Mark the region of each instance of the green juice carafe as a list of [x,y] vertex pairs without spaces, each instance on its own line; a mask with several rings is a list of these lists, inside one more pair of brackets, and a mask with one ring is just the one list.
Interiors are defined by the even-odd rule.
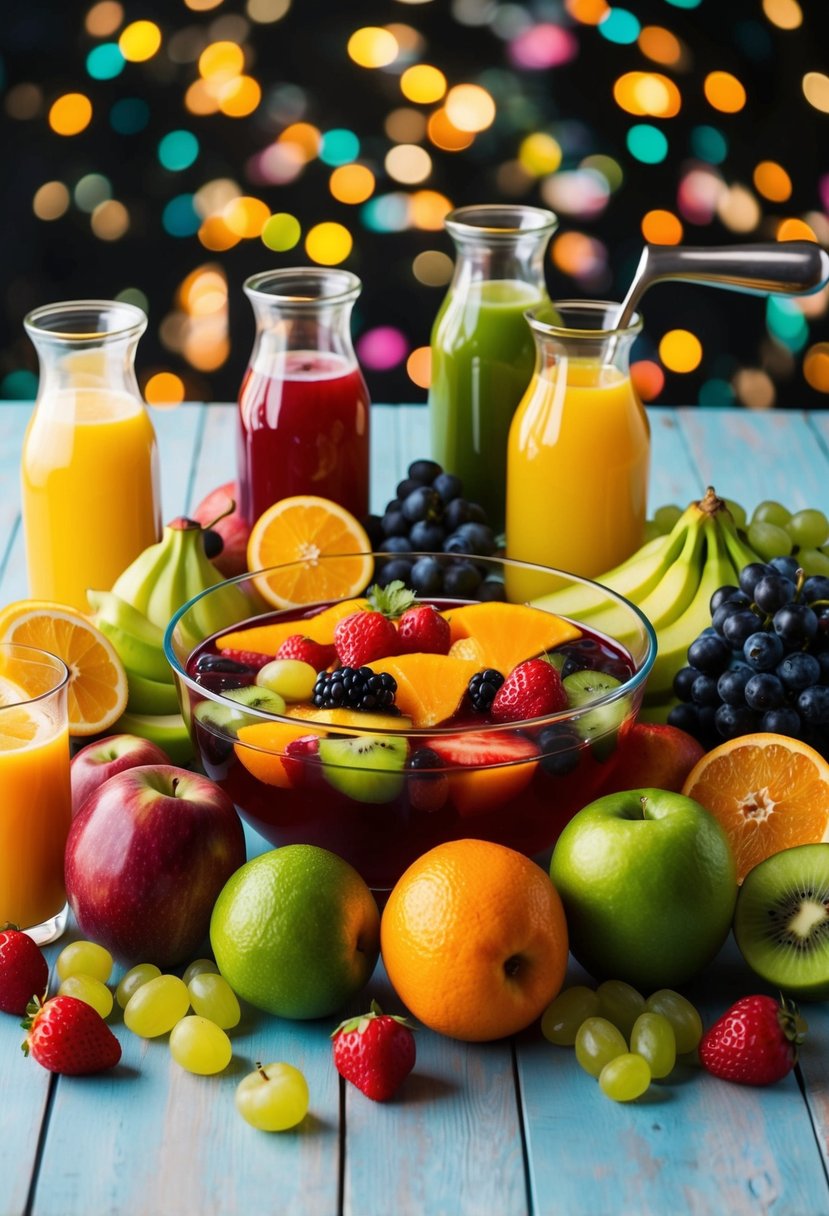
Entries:
[[457,249],[454,275],[431,332],[432,372],[429,397],[432,455],[443,467],[462,478],[465,497],[482,505],[496,531],[504,524],[507,439],[512,416],[529,382],[534,368],[534,344],[524,311],[548,300],[543,268],[544,252],[558,221],[552,212],[531,206],[494,204],[458,208],[444,221]]

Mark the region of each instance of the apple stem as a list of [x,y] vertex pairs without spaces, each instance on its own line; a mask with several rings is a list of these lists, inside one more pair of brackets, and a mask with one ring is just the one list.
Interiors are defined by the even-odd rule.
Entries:
[[236,503],[232,497],[229,497],[228,502],[228,506],[208,524],[202,525],[202,529],[206,531],[215,527],[215,524],[227,516],[231,515],[235,511]]
[[268,1081],[269,1077],[261,1063],[262,1062],[257,1061],[255,1066],[257,1070],[260,1074],[264,1080]]
[[180,780],[178,777],[174,777],[172,783],[172,792],[175,797],[177,789]]
[[640,797],[640,801],[642,808],[643,814],[644,816],[649,799],[645,796]]

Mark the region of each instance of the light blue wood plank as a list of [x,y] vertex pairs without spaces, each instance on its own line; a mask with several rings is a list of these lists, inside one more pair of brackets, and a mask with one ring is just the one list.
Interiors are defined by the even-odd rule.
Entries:
[[701,497],[705,490],[696,463],[691,456],[683,428],[684,411],[680,409],[653,408],[648,411],[651,433],[651,451],[648,502],[649,514],[659,506],[669,503],[676,503],[684,508],[693,499]]
[[201,413],[203,424],[195,457],[189,490],[188,510],[193,510],[207,494],[218,487],[236,479],[236,406],[228,403],[198,407]]
[[829,1171],[829,1052],[826,1047],[829,1042],[829,1003],[825,1002],[801,1002],[800,1011],[809,1027],[804,1044],[800,1048],[799,1070],[805,1091],[805,1096],[814,1128],[815,1138],[826,1170]]
[[162,520],[166,522],[185,513],[188,508],[188,492],[194,456],[198,446],[204,421],[203,406],[196,404],[187,404],[168,409],[151,409],[151,417],[157,434],[161,477]]
[[[10,569],[14,574],[13,565],[19,559],[15,556],[20,528],[20,458],[25,430],[31,413],[32,403],[0,402],[0,589],[2,589],[6,572]],[[11,594],[3,599],[14,598]]]

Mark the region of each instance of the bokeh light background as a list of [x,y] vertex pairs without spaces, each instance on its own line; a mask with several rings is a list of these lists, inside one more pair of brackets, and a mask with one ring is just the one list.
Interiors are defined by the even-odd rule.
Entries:
[[[150,403],[235,399],[252,343],[253,319],[240,287],[251,272],[295,264],[343,265],[360,276],[365,286],[354,316],[355,343],[375,401],[422,401],[429,381],[429,330],[452,271],[452,248],[442,222],[451,206],[504,200],[550,206],[561,218],[545,264],[552,295],[622,298],[644,242],[693,245],[804,238],[829,245],[829,88],[822,0],[441,0],[96,0],[18,0],[4,7],[0,44],[3,200],[0,397],[28,398],[36,389],[36,361],[20,325],[27,309],[54,299],[92,297],[129,299],[148,310],[150,325],[137,354],[140,383]],[[643,400],[659,404],[739,405],[750,408],[829,406],[829,290],[804,299],[761,299],[690,286],[655,287],[645,299],[645,333],[634,350],[634,371]]]

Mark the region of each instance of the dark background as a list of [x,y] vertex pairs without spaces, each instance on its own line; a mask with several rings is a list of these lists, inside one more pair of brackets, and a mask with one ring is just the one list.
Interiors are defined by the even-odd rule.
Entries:
[[[271,267],[308,263],[304,235],[317,222],[334,220],[348,228],[355,244],[343,265],[360,276],[365,286],[353,323],[357,342],[378,325],[397,328],[410,351],[428,344],[430,325],[446,287],[418,282],[411,263],[424,250],[452,251],[441,230],[376,231],[364,207],[341,204],[329,192],[331,166],[314,157],[294,180],[278,186],[250,180],[250,159],[271,144],[294,116],[321,129],[347,128],[360,138],[359,160],[377,176],[374,197],[423,189],[441,192],[452,205],[498,200],[544,204],[547,176],[510,180],[509,167],[527,134],[550,132],[563,148],[560,172],[578,170],[585,157],[601,155],[614,161],[622,180],[598,215],[561,211],[559,234],[580,233],[592,239],[597,265],[591,273],[566,273],[557,266],[555,238],[545,266],[552,295],[622,297],[642,247],[642,217],[653,208],[666,208],[684,221],[684,243],[697,245],[773,239],[782,220],[804,219],[821,244],[829,243],[828,115],[807,102],[801,85],[805,71],[827,72],[824,0],[800,0],[801,25],[789,30],[778,24],[795,0],[623,0],[638,22],[670,30],[682,43],[683,61],[671,69],[647,59],[637,43],[617,44],[580,19],[572,4],[550,0],[505,4],[493,0],[359,1],[294,0],[277,21],[250,21],[244,0],[224,0],[206,11],[192,11],[183,0],[121,0],[121,25],[107,37],[94,37],[85,26],[94,3],[5,0],[0,25],[2,174],[0,396],[33,396],[37,361],[20,325],[27,309],[60,298],[125,296],[147,304],[150,321],[137,358],[142,387],[160,370],[175,373],[186,398],[224,400],[235,398],[252,341],[254,323],[240,286],[247,275]],[[666,373],[655,403],[741,404],[748,407],[826,407],[829,382],[803,376],[806,358],[828,350],[827,293],[810,303],[805,325],[776,327],[761,299],[683,285],[656,287],[645,301],[646,329],[634,357],[660,365],[658,342],[669,329],[685,328],[701,339],[701,365],[689,374]],[[432,112],[404,100],[398,83],[402,69],[417,61],[436,65],[450,83],[481,82],[496,98],[497,120],[462,153],[443,152],[422,139],[432,158],[432,174],[416,187],[389,180],[382,163],[393,142],[383,128],[388,113],[402,106]],[[196,233],[176,237],[164,229],[164,208],[170,200],[220,178],[233,179],[240,191],[300,220],[303,236],[293,250],[277,253],[250,238],[221,253],[205,249]],[[194,47],[227,35],[229,17],[231,36],[245,48],[246,70],[262,86],[262,103],[245,119],[188,114],[184,93],[198,74],[195,60],[173,62],[169,50],[185,30]],[[200,369],[162,338],[164,320],[181,308],[176,296],[187,275],[212,265],[226,277],[229,349],[220,366]],[[705,125],[723,134],[728,148],[722,163],[709,165],[726,188],[742,187],[757,208],[757,223],[737,232],[715,215],[707,224],[686,221],[676,191],[701,162],[694,134]],[[139,18],[158,22],[163,44],[151,60],[128,63],[114,79],[96,81],[87,71],[88,52]],[[613,82],[630,70],[660,71],[677,82],[683,105],[674,118],[632,117],[613,101]],[[361,26],[396,24],[413,31],[414,49],[384,69],[359,68],[347,55],[348,37]],[[93,233],[90,214],[74,201],[75,184],[89,173],[103,175],[130,218],[121,239],[104,241]],[[576,51],[570,62],[537,70],[518,66],[513,58],[514,37],[548,24],[569,32]],[[93,120],[81,134],[66,138],[51,131],[47,114],[55,97],[76,90],[92,100]],[[364,364],[374,400],[423,400],[426,390],[411,381],[404,358],[387,370]],[[703,79],[715,68],[732,72],[744,84],[749,101],[738,114],[720,113],[703,96]],[[200,153],[190,168],[171,172],[158,162],[158,140],[177,128],[197,135]],[[625,144],[631,126],[648,122],[668,135],[669,154],[659,165],[638,162]],[[751,182],[756,164],[766,159],[780,163],[792,179],[792,197],[778,204],[762,197]],[[112,129],[111,107],[123,97],[144,98],[150,109],[145,129],[127,136]],[[73,198],[63,216],[39,220],[32,209],[35,192],[48,181],[64,182]],[[18,117],[21,84],[37,86],[31,115]]]

